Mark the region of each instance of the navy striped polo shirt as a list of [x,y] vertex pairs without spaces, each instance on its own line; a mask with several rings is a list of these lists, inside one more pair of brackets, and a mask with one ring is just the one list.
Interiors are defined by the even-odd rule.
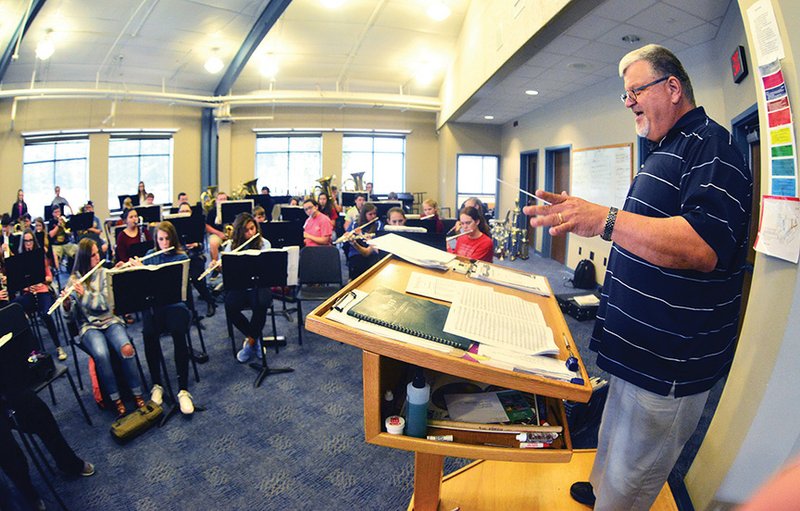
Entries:
[[598,366],[612,374],[654,393],[667,396],[674,383],[676,398],[709,390],[729,369],[735,349],[751,207],[752,177],[741,152],[735,147],[728,131],[705,115],[704,108],[696,108],[684,115],[652,150],[630,187],[623,210],[637,214],[662,218],[681,215],[717,254],[717,267],[708,273],[659,267],[613,244],[590,348],[598,352]]

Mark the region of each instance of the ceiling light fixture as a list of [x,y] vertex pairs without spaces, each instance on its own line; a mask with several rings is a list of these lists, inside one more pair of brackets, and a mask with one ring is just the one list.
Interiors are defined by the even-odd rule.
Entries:
[[530,89],[532,90],[527,90],[526,89],[525,94],[532,96],[535,96],[539,94],[539,91]]
[[444,1],[433,1],[429,6],[426,12],[429,17],[434,20],[438,22],[444,20],[450,16],[451,12],[450,8],[446,5]]
[[55,49],[51,37],[52,30],[50,29],[46,32],[45,36],[38,44],[35,51],[36,57],[43,61],[49,59],[53,54]]
[[274,55],[266,55],[261,62],[260,71],[263,76],[272,80],[274,80],[279,70],[278,60],[276,59]]
[[494,120],[494,116],[490,115],[485,115],[484,118],[486,120]]
[[224,63],[221,59],[217,54],[218,48],[214,48],[212,54],[206,61],[204,65],[205,70],[211,74],[216,74],[220,72],[224,67]]
[[344,4],[344,0],[321,0],[321,4],[325,7],[331,9],[336,9],[340,7]]

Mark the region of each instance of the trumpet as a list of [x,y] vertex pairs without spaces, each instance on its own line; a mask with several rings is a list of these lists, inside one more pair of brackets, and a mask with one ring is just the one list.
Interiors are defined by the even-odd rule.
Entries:
[[52,315],[61,305],[75,288],[75,284],[82,283],[86,280],[97,270],[103,265],[105,261],[101,261],[79,279],[64,290],[62,295],[56,300],[50,308],[47,313],[48,315]]
[[[171,246],[166,249],[160,250],[153,253],[145,256],[140,259],[134,259],[142,262],[155,256],[166,253],[174,249],[175,248]],[[126,268],[131,266],[133,259],[132,259],[122,264],[119,268]]]
[[59,219],[59,225],[63,230],[65,234],[69,236],[72,232],[70,227],[67,226],[67,220],[64,216],[60,216]]
[[[209,274],[214,270],[221,266],[221,254],[219,259],[211,264],[209,266],[204,272],[197,277],[196,281],[201,281]],[[241,245],[230,252],[233,253],[237,253],[245,247],[252,241],[261,235],[257,233],[250,238]]]

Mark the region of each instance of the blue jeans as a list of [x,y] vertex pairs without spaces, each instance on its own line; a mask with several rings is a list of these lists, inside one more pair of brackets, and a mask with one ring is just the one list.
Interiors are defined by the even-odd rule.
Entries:
[[113,349],[121,361],[125,376],[131,391],[136,396],[142,395],[142,386],[133,355],[125,356],[121,353],[122,347],[130,342],[124,326],[117,324],[113,324],[104,330],[92,329],[87,330],[81,337],[79,342],[94,359],[99,380],[101,381],[111,400],[116,401],[120,396],[116,380],[112,368],[109,349]]

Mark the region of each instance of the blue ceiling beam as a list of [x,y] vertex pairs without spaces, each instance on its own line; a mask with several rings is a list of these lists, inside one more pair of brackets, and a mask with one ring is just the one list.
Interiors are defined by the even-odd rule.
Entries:
[[291,2],[291,0],[270,0],[269,2],[248,34],[216,88],[214,94],[218,96],[226,95],[230,90],[258,46]]
[[11,39],[0,60],[0,80],[1,82],[11,62],[17,42],[20,37],[21,32],[23,38],[25,34],[46,0],[33,0],[27,19],[21,19]]

